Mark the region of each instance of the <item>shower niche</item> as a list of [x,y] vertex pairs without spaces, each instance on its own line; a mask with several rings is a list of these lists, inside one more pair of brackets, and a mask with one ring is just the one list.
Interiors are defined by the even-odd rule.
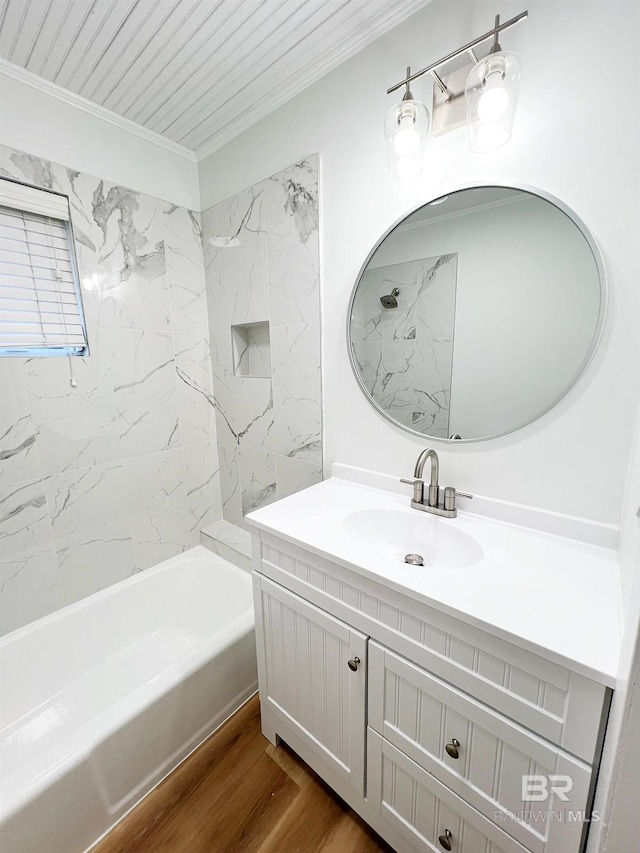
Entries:
[[271,378],[270,334],[269,329],[269,323],[265,321],[231,326],[234,376],[245,378]]

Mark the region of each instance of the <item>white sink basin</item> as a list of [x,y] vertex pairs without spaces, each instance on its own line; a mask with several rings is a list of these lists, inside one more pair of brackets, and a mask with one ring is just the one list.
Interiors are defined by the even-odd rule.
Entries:
[[418,511],[406,512],[396,510],[369,509],[353,512],[344,518],[344,530],[350,538],[369,550],[401,560],[408,554],[420,554],[426,567],[463,568],[479,562],[483,556],[483,549],[476,540],[466,533],[450,525],[450,521]]

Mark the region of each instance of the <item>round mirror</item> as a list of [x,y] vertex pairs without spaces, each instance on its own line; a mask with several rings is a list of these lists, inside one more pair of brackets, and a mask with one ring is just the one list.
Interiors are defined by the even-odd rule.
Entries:
[[559,203],[532,192],[510,187],[486,186],[462,189],[432,201],[407,216],[378,242],[364,266],[352,294],[348,318],[348,344],[354,373],[370,401],[385,417],[414,433],[435,438],[474,441],[505,435],[526,425],[552,408],[570,389],[587,366],[601,334],[607,304],[603,265],[596,245],[581,221]]

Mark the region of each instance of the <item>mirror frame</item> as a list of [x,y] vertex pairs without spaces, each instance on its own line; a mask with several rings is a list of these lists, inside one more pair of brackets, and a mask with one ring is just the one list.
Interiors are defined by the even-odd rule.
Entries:
[[[363,394],[376,411],[397,428],[411,435],[448,445],[469,444],[489,441],[513,434],[548,414],[560,401],[570,393],[585,373],[592,360],[602,338],[608,311],[609,291],[604,261],[599,247],[595,239],[583,221],[569,206],[547,191],[528,185],[515,182],[505,183],[498,181],[483,182],[477,181],[458,185],[449,191],[433,197],[405,213],[382,235],[368,254],[357,275],[348,304],[346,328],[346,338],[348,355],[352,370]],[[568,217],[580,231],[585,239],[595,262],[600,283],[600,299],[598,317],[591,343],[579,366],[561,393],[556,396],[547,407],[530,419],[518,424],[509,430],[492,435],[465,439],[454,439],[432,436],[418,431],[406,426],[395,419],[371,396],[365,385],[355,361],[351,339],[351,320],[356,292],[362,277],[371,259],[385,239],[406,219],[426,205],[445,195],[450,195],[461,190],[481,188],[494,187],[519,190],[539,197],[552,204]]]

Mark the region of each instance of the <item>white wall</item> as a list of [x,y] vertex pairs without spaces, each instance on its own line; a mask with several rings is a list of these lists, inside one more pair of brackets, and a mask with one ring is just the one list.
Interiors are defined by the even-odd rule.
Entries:
[[66,164],[71,163],[78,171],[100,176],[104,179],[193,210],[200,210],[198,179],[195,158],[188,152],[178,153],[178,146],[162,141],[152,141],[152,135],[134,128],[135,132],[96,115],[100,110],[89,111],[74,103],[83,100],[6,63],[0,63],[0,143],[50,161]]
[[[362,395],[351,372],[345,341],[346,313],[351,290],[361,264],[381,235],[407,212],[461,184],[476,182],[516,183],[544,190],[564,201],[586,223],[602,250],[611,290],[609,313],[602,343],[589,369],[576,387],[549,415],[509,437],[467,446],[438,444],[443,475],[461,489],[606,522],[619,523],[623,488],[637,406],[639,296],[636,279],[640,263],[637,236],[640,226],[639,183],[640,117],[636,109],[638,69],[638,4],[634,2],[528,2],[529,19],[502,36],[503,48],[519,52],[524,64],[520,103],[513,138],[508,147],[484,156],[469,152],[464,128],[429,141],[427,169],[420,179],[404,185],[387,180],[382,122],[398,95],[386,96],[386,89],[402,77],[407,63],[419,68],[467,42],[492,25],[495,9],[484,2],[434,2],[200,164],[202,206],[208,207],[313,152],[320,153],[321,258],[326,462],[340,461],[397,474],[409,474],[424,441],[403,432],[379,416]],[[591,57],[615,75],[615,112],[605,107],[612,102],[611,74],[588,71]],[[415,97],[430,101],[431,87],[425,77],[412,87]],[[507,0],[499,6],[503,19],[521,12],[524,4]]]

